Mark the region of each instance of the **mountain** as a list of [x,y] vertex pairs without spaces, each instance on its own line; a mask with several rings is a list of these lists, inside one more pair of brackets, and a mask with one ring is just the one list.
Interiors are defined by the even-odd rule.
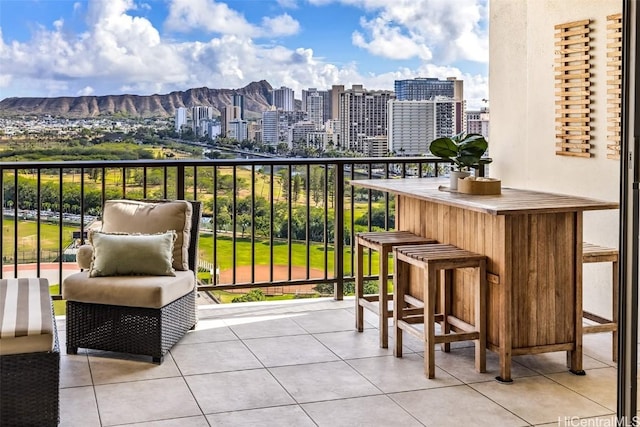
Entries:
[[58,117],[75,118],[105,117],[116,114],[128,117],[161,117],[174,116],[175,110],[180,107],[207,106],[214,106],[214,115],[219,114],[222,108],[227,105],[231,105],[231,98],[234,93],[244,95],[245,118],[253,118],[257,117],[270,106],[272,86],[264,80],[259,82],[253,82],[243,88],[237,89],[210,89],[206,87],[189,89],[185,91],[177,91],[161,95],[157,94],[145,96],[127,94],[123,95],[66,97],[45,98],[17,97],[6,98],[0,101],[0,116],[39,115],[49,115]]

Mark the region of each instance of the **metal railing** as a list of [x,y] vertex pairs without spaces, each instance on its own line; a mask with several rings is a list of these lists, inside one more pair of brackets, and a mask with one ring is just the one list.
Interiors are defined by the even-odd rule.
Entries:
[[[394,228],[394,201],[392,196],[370,190],[356,189],[348,184],[350,179],[440,176],[449,163],[441,159],[400,157],[396,158],[323,158],[303,159],[281,158],[198,160],[31,162],[0,163],[0,186],[3,214],[0,232],[0,252],[3,266],[0,277],[12,277],[49,274],[50,282],[60,284],[66,275],[76,271],[75,248],[85,241],[87,230],[95,227],[105,200],[119,198],[142,199],[185,199],[203,201],[203,222],[201,226],[199,262],[199,291],[259,288],[287,291],[332,286],[335,298],[342,299],[345,283],[353,281],[354,261],[352,256],[355,232],[366,230]],[[369,275],[377,268],[369,256]],[[53,298],[61,299],[59,287]]]

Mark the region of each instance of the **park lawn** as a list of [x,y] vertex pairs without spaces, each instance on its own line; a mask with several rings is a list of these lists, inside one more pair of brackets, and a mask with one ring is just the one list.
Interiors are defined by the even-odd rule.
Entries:
[[[327,261],[325,266],[325,256],[324,245],[320,243],[310,243],[309,248],[309,267],[315,269],[333,271],[334,263],[334,251],[332,246],[328,246]],[[232,268],[233,264],[232,253],[233,249],[231,237],[217,236],[217,262],[221,271]],[[236,266],[251,266],[251,238],[237,238],[236,243]],[[306,267],[307,249],[305,242],[295,242],[291,243],[291,266]],[[255,265],[271,265],[270,259],[269,240],[256,239],[255,250]],[[289,265],[288,245],[286,241],[274,241],[273,254],[273,265]],[[209,234],[200,234],[199,251],[201,259],[208,261],[213,261],[213,236]],[[347,274],[351,272],[351,248],[345,248],[344,259],[344,270]],[[373,272],[378,272],[378,256],[374,253],[371,260]],[[364,261],[366,272],[369,261],[369,253],[365,250]]]
[[[18,251],[35,251],[37,247],[37,225],[36,221],[22,220],[18,222]],[[41,246],[42,250],[58,251],[59,247],[59,225],[54,223],[40,222]],[[15,220],[8,218],[3,218],[2,224],[3,230],[3,248],[13,248]],[[79,230],[79,225],[69,225],[63,224],[62,229],[62,245],[63,249],[73,242],[73,231]]]

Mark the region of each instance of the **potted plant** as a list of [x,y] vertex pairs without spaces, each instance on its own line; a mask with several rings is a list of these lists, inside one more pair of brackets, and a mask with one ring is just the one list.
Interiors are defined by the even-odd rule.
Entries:
[[429,150],[434,156],[452,161],[453,165],[450,174],[450,188],[454,190],[457,189],[457,178],[469,176],[471,169],[479,169],[481,166],[492,162],[492,158],[482,157],[488,148],[488,144],[485,138],[479,134],[465,134],[465,131],[451,137],[443,137],[433,140],[430,145]]

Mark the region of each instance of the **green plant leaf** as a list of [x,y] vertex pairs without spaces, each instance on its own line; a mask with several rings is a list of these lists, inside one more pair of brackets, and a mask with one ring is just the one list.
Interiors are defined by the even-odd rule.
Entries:
[[448,159],[452,159],[458,155],[458,146],[453,142],[451,138],[443,137],[444,138],[439,138],[432,141],[429,148],[432,154],[438,157]]

